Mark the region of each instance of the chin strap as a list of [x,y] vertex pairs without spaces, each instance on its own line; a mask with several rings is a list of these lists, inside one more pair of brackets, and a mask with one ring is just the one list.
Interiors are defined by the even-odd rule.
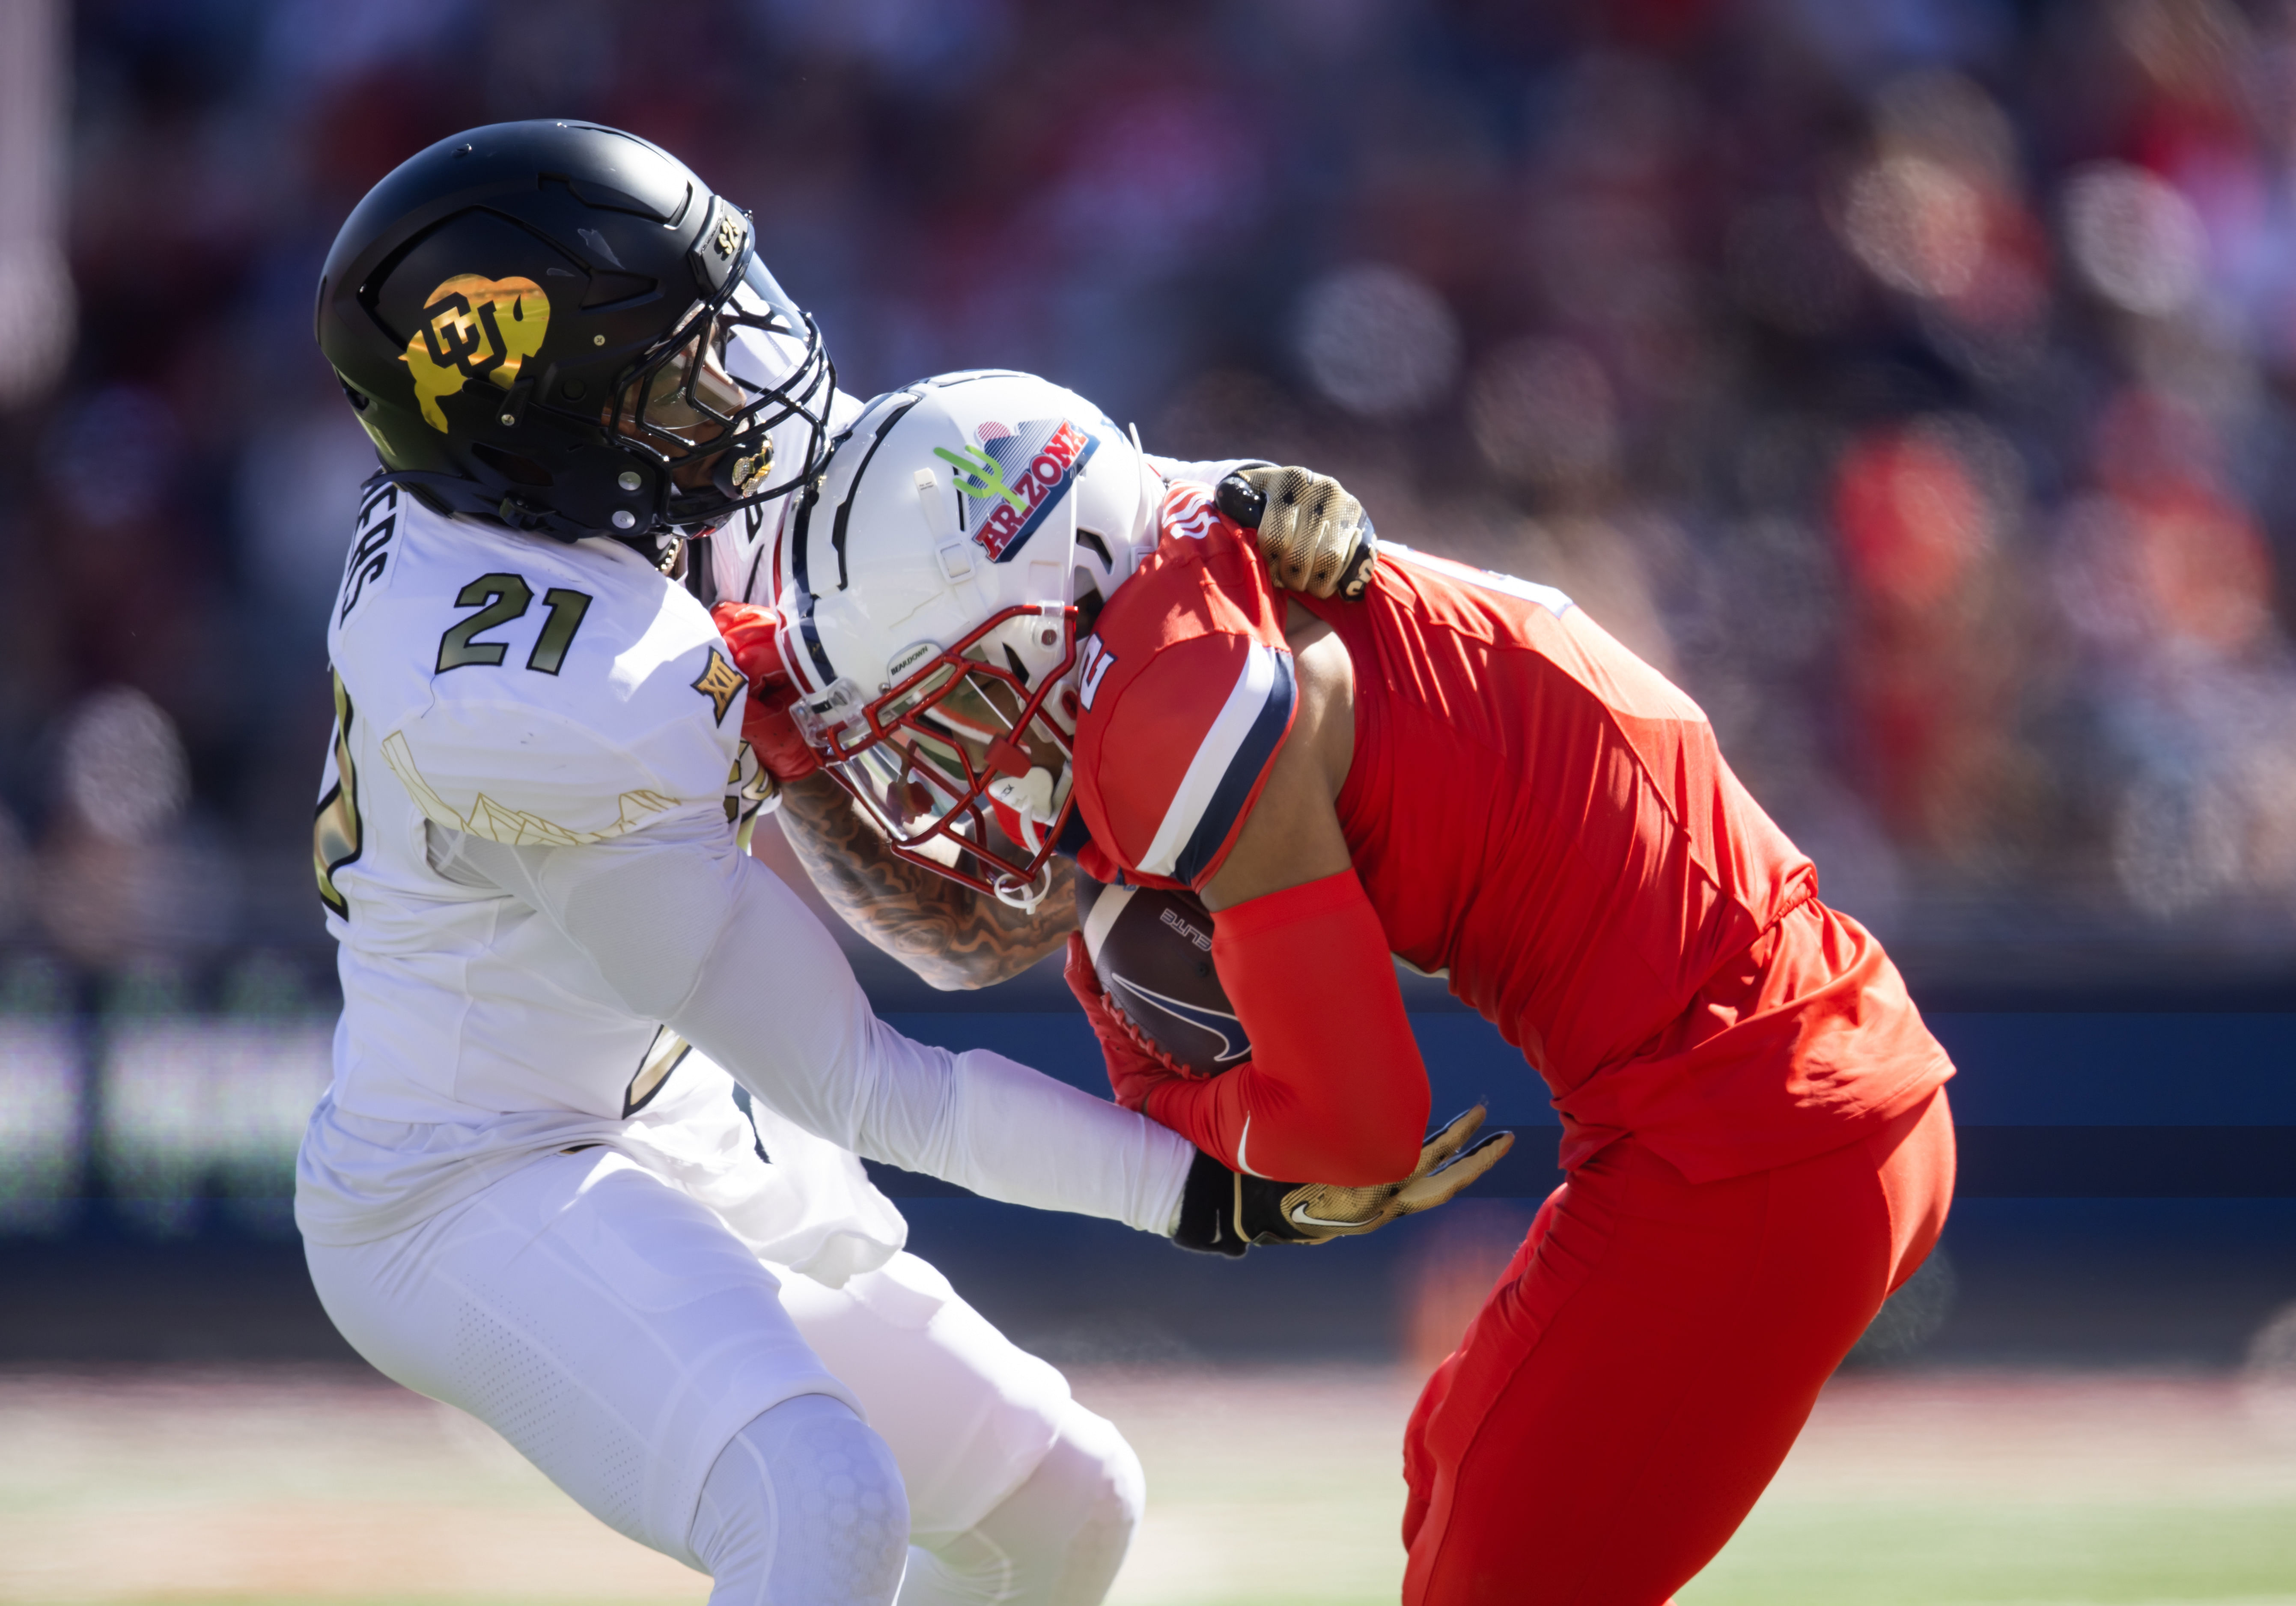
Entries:
[[994,883],[994,893],[999,902],[1025,913],[1033,913],[1050,892],[1053,877],[1052,864],[1047,861],[1030,881],[1025,883],[1009,873],[999,875]]

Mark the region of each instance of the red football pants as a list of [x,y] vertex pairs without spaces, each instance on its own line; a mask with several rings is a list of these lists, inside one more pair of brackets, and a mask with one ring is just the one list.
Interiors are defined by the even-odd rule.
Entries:
[[1406,1434],[1406,1606],[1659,1606],[1720,1551],[1775,1472],[1832,1372],[1890,1293],[1921,1265],[1942,1228],[1953,1187],[1955,1143],[1943,1091],[1860,1143],[1777,1169],[1697,1185],[1630,1139],[1592,1158],[1546,1200],[1494,1291],[1422,1394]]

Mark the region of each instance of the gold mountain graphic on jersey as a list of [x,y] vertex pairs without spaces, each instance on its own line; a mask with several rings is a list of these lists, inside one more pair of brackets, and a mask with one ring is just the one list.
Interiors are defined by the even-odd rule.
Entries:
[[451,277],[436,287],[424,304],[425,323],[409,342],[403,360],[408,365],[423,419],[442,434],[450,429],[439,399],[458,393],[467,380],[485,378],[507,391],[513,385],[525,358],[534,355],[543,343],[550,315],[548,298],[537,283],[521,276],[494,280],[467,273]]
[[513,846],[579,846],[607,840],[638,828],[656,815],[676,807],[678,799],[651,790],[626,791],[616,797],[616,821],[598,830],[575,830],[533,813],[507,807],[478,791],[467,814],[450,806],[420,773],[403,732],[394,732],[381,742],[382,755],[424,815],[439,824],[485,839]]

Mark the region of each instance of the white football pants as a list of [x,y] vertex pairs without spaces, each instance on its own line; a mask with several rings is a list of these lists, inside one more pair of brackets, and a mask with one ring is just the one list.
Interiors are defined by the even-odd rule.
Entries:
[[768,1268],[705,1207],[610,1148],[546,1156],[411,1230],[364,1245],[306,1244],[313,1280],[327,1312],[355,1348],[390,1378],[483,1419],[577,1501],[615,1529],[714,1577],[713,1606],[895,1599],[908,1606],[999,1602],[1094,1606],[1114,1578],[1145,1498],[1138,1460],[1111,1425],[1073,1403],[1058,1372],[1009,1343],[924,1261],[905,1253],[837,1289]]

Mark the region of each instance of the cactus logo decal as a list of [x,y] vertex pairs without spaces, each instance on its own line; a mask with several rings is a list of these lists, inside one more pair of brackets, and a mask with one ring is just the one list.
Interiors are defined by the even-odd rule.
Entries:
[[964,497],[986,505],[976,517],[967,516],[972,538],[995,562],[1010,561],[1069,488],[1098,447],[1097,438],[1065,419],[1024,421],[1016,430],[992,423],[979,427],[980,447],[955,453],[936,447],[934,455],[953,466],[956,486]]

